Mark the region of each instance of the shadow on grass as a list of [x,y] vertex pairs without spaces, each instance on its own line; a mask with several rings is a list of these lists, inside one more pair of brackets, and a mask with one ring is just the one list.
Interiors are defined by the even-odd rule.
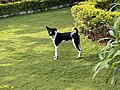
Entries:
[[99,59],[98,53],[94,54],[89,54],[89,56],[84,57],[83,56],[84,60],[88,61],[92,62],[90,61],[94,62],[92,61],[98,61]]

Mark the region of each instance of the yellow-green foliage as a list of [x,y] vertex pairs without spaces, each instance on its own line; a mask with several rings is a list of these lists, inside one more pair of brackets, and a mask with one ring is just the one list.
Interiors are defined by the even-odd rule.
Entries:
[[47,8],[47,10],[53,8],[51,7],[57,6],[58,9],[60,5],[64,5],[62,6],[67,7],[69,3],[70,7],[74,1],[70,0],[63,0],[65,1],[61,0],[23,0],[19,2],[10,3],[2,4],[0,4],[0,17],[4,16],[5,15],[11,16],[14,15],[18,15],[22,12],[24,12],[28,13],[30,11],[36,12],[41,11],[45,11]]
[[75,25],[82,29],[83,30],[87,30],[92,31],[90,30],[95,31],[101,33],[102,31],[102,35],[105,36],[106,36],[107,31],[108,31],[113,24],[113,23],[118,16],[120,16],[120,12],[111,12],[109,11],[107,12],[101,9],[95,8],[96,3],[94,2],[82,2],[77,5],[73,6],[71,10],[72,14],[73,17],[75,21]]
[[107,0],[88,0],[86,1],[93,2],[102,2]]

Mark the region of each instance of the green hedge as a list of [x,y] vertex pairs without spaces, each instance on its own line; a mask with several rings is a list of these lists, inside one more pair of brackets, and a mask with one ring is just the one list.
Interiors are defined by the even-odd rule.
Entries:
[[80,28],[81,32],[88,36],[88,38],[92,39],[94,42],[94,40],[102,38],[107,37],[109,36],[108,32],[109,28],[110,30],[112,25],[113,27],[113,23],[118,16],[120,16],[120,12],[111,12],[109,11],[107,12],[101,9],[95,8],[96,3],[94,2],[95,3],[91,2],[80,2],[82,3],[78,3],[80,4],[78,5],[73,6],[71,10],[73,18],[74,18],[75,24],[76,26]]
[[85,1],[92,2],[96,2],[96,3],[95,7],[98,8],[99,8],[109,11],[109,10],[113,5],[113,3],[120,3],[120,0],[87,0]]
[[48,9],[51,9],[51,7],[58,6],[59,9],[59,5],[63,5],[65,7],[68,5],[72,5],[74,1],[75,0],[34,0],[30,1],[32,0],[26,0],[28,1],[14,2],[15,3],[0,4],[0,15],[1,17],[5,15],[11,16],[12,15],[17,15],[15,14],[19,15],[21,13],[19,12],[24,12],[28,13],[28,11],[34,11],[32,12],[39,11],[44,11]]
[[112,6],[116,3],[120,3],[120,0],[100,0],[102,1],[97,1],[97,4],[94,6],[97,8],[99,8],[109,11]]
[[36,11],[41,10],[39,11],[44,11],[46,8],[45,4],[46,6],[46,2],[42,2],[41,0],[39,1],[27,1],[17,2],[4,4],[0,4],[0,16],[9,15],[9,16],[18,14],[19,16],[20,12],[24,12],[28,13],[28,11],[34,11],[32,12]]

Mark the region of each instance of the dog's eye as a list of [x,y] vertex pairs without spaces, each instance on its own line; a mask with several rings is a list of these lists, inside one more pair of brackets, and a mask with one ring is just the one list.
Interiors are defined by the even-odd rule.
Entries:
[[52,34],[52,32],[49,32],[49,34]]

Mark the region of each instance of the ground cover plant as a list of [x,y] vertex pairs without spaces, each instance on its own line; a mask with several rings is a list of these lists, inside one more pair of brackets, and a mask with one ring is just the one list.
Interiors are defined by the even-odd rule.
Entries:
[[50,39],[45,28],[46,25],[53,27],[57,27],[59,32],[71,31],[71,28],[74,26],[70,8],[64,8],[66,9],[53,10],[34,14],[26,15],[15,17],[0,19],[0,89],[7,90],[119,90],[120,86],[119,85],[119,80],[116,86],[111,86],[105,83],[105,79],[106,75],[104,71],[104,69],[95,79],[94,81],[92,78],[93,74],[91,72],[95,64],[99,59],[98,56],[98,51],[102,48],[99,45],[92,42],[87,39],[82,34],[81,37],[81,46],[83,50],[81,59],[75,59],[77,53],[72,44],[72,42],[68,42],[61,45],[60,46],[58,51],[59,57],[58,61],[54,61],[53,59],[54,51],[54,47],[51,40]]

